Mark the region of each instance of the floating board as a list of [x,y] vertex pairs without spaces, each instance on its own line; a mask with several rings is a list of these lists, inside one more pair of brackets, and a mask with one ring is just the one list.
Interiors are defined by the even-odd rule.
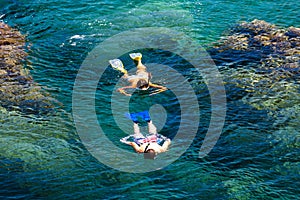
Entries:
[[[138,138],[141,139],[145,140],[143,142],[143,143],[147,143],[153,141],[154,138],[158,144],[162,144],[164,141],[168,139],[168,138],[160,134],[147,134],[144,138]],[[121,142],[125,144],[128,144],[130,142],[134,142],[135,140],[135,139],[134,135],[128,135],[128,136],[121,138],[120,141]]]

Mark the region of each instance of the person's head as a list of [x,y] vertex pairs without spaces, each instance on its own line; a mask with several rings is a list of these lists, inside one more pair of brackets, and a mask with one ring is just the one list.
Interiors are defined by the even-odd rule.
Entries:
[[137,83],[136,87],[139,89],[143,90],[147,90],[149,88],[150,80],[152,77],[151,73],[148,73],[148,79],[140,79]]
[[147,90],[149,87],[149,81],[145,79],[140,79],[137,83],[137,85],[136,85],[138,89],[145,90]]
[[148,149],[145,153],[144,151],[144,159],[150,159],[154,160],[156,156],[156,152],[152,149]]

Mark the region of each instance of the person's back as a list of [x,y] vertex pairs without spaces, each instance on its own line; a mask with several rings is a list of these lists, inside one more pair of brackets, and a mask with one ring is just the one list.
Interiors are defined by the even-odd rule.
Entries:
[[126,90],[129,89],[133,89],[148,90],[149,88],[153,88],[158,89],[151,94],[152,95],[157,94],[161,92],[165,91],[168,89],[166,87],[155,84],[150,81],[152,77],[151,73],[147,72],[147,68],[144,64],[143,66],[141,59],[142,59],[142,54],[140,53],[131,53],[130,56],[134,61],[136,65],[137,69],[136,74],[134,75],[129,75],[127,71],[128,70],[125,70],[122,62],[118,59],[109,60],[109,62],[113,68],[123,73],[123,78],[127,80],[130,84],[130,86],[125,86],[118,89],[116,90],[119,92],[127,96],[131,96],[131,94],[127,93]]

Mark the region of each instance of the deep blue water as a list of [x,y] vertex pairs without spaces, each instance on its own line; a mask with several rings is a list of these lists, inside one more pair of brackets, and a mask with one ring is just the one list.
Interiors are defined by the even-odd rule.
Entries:
[[[231,27],[240,21],[257,19],[264,20],[284,28],[292,26],[300,27],[300,2],[263,0],[171,1],[100,1],[40,0],[24,1],[1,1],[0,13],[3,21],[18,29],[27,36],[28,51],[29,55],[25,67],[29,69],[35,81],[55,99],[61,103],[55,114],[43,117],[25,116],[16,112],[11,112],[1,109],[0,116],[1,125],[0,138],[0,199],[137,199],[141,198],[168,199],[297,199],[300,187],[299,140],[300,115],[299,100],[299,80],[294,80],[291,88],[292,101],[287,99],[286,106],[275,112],[255,107],[253,98],[243,98],[243,90],[225,84],[227,99],[227,115],[221,137],[208,156],[198,159],[198,153],[208,128],[211,111],[210,93],[201,76],[192,70],[187,62],[165,52],[146,49],[141,49],[145,62],[152,63],[160,62],[173,67],[188,79],[199,101],[200,117],[199,129],[193,142],[184,154],[174,162],[161,170],[145,173],[125,173],[106,166],[93,157],[80,140],[72,116],[72,92],[75,79],[83,61],[97,45],[116,34],[136,28],[151,27],[164,27],[180,31],[193,38],[203,47],[209,47],[221,37]],[[95,104],[98,122],[108,134],[108,138],[116,145],[130,151],[118,141],[125,133],[116,127],[110,109],[112,92],[120,76],[116,71],[108,69],[98,84]],[[153,101],[163,106],[167,111],[167,122],[163,124],[152,119],[163,128],[160,133],[173,138],[180,122],[177,97],[170,91],[153,96]],[[163,72],[155,77],[157,84],[167,84]],[[232,69],[223,75],[225,81],[229,73],[240,74],[238,70]],[[133,67],[133,63],[124,57],[126,66]],[[131,129],[130,120],[126,126]]]

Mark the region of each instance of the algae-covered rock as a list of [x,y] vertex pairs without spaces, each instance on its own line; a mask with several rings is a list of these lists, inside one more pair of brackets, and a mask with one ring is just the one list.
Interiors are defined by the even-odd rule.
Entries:
[[52,110],[53,106],[52,102],[50,100],[37,84],[33,80],[28,71],[24,69],[23,64],[24,59],[26,58],[27,54],[24,50],[25,44],[25,37],[18,31],[12,28],[6,24],[0,21],[0,106],[4,107],[10,110],[19,110],[26,113],[46,113]]
[[[25,44],[25,37],[18,31],[13,29],[0,21],[0,128],[0,171],[6,176],[0,176],[8,181],[3,182],[6,186],[3,191],[10,193],[20,188],[30,190],[30,194],[37,195],[39,199],[42,196],[50,197],[45,191],[46,189],[50,194],[52,190],[56,199],[58,193],[63,193],[70,184],[63,184],[65,187],[57,192],[53,185],[62,182],[67,183],[71,177],[79,175],[73,171],[81,160],[85,161],[88,155],[81,145],[74,126],[71,115],[58,108],[55,113],[49,111],[53,111],[53,100],[48,97],[40,86],[34,82],[28,71],[24,70],[23,63],[26,58],[27,54],[24,50]],[[78,191],[80,187],[74,189]],[[45,113],[49,114],[39,116]]]
[[228,35],[220,40],[219,43],[209,50],[210,54],[217,65],[224,75],[225,84],[229,85],[233,85],[243,89],[247,92],[243,100],[258,109],[264,109],[272,112],[300,103],[299,86],[300,76],[300,29],[295,27],[285,28],[281,28],[261,20],[255,20],[251,22],[243,22],[232,28]]

